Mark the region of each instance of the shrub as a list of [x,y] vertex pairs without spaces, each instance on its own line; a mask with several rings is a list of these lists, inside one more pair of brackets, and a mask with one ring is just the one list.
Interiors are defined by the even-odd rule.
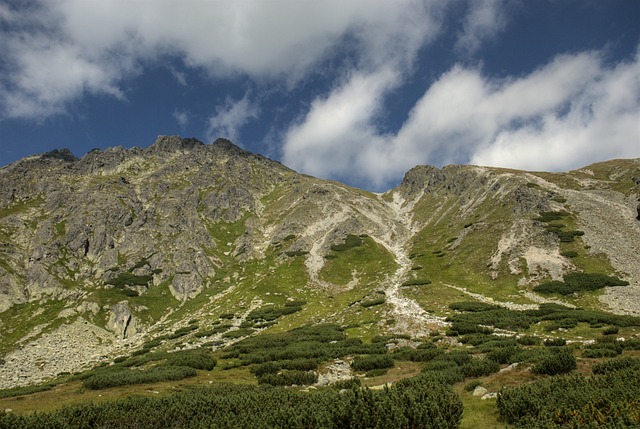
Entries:
[[510,363],[511,358],[520,350],[516,347],[502,347],[500,348],[494,349],[489,352],[486,357],[489,359],[494,361],[500,364],[505,364]]
[[364,301],[360,302],[360,305],[365,308],[366,308],[383,304],[386,302],[385,298],[378,298],[372,300]]
[[640,357],[631,357],[627,356],[623,357],[612,359],[593,365],[592,370],[594,374],[604,374],[616,371],[633,369],[640,368]]
[[388,371],[387,369],[381,369],[383,368],[379,369],[374,369],[366,372],[365,375],[365,376],[369,378],[381,376],[386,375]]
[[614,357],[622,353],[623,349],[623,344],[612,337],[600,337],[592,344],[587,345],[584,350],[582,356],[589,358]]
[[563,338],[552,338],[550,339],[545,339],[544,341],[544,345],[549,347],[564,346],[566,345],[566,340]]
[[541,339],[539,337],[527,335],[523,336],[516,339],[517,343],[522,345],[529,346],[539,345],[541,343]]
[[340,380],[334,382],[331,386],[335,388],[340,390],[345,389],[349,389],[358,388],[361,386],[361,382],[360,378],[353,377],[348,379]]
[[172,334],[167,338],[172,339],[174,339],[179,338],[186,335],[191,332],[198,329],[198,325],[190,325],[178,329]]
[[500,307],[496,305],[481,302],[471,301],[465,301],[461,302],[456,302],[449,305],[449,308],[459,311],[474,312],[479,312],[500,309]]
[[356,386],[342,393],[335,389],[327,389],[309,394],[286,389],[263,386],[222,385],[204,388],[196,388],[160,397],[131,397],[102,403],[77,405],[50,412],[41,412],[30,414],[0,413],[0,427],[16,429],[32,428],[123,427],[144,429],[166,427],[273,428],[386,428],[396,427],[413,428],[454,428],[459,426],[463,409],[462,399],[449,387],[435,382],[427,376],[420,376],[413,379],[400,380],[395,386],[379,391],[374,391]]
[[570,214],[564,211],[548,211],[546,212],[540,212],[540,213],[539,217],[534,220],[536,220],[547,223],[560,220],[564,217],[569,215]]
[[401,284],[405,287],[410,286],[416,286],[427,285],[431,284],[431,280],[424,278],[422,279],[414,279],[406,281]]
[[338,252],[347,250],[356,247],[363,245],[363,239],[356,235],[349,234],[345,239],[344,243],[339,244],[331,245],[331,250]]
[[559,347],[550,349],[552,352],[538,363],[534,365],[531,369],[532,372],[537,374],[556,375],[566,373],[571,371],[577,367],[577,362],[570,349],[563,347]]
[[385,369],[390,368],[394,366],[394,361],[392,357],[388,355],[372,355],[370,356],[362,356],[355,358],[351,364],[352,368],[356,371],[363,371],[367,372],[376,369]]
[[213,355],[207,351],[203,350],[186,350],[170,353],[168,356],[165,364],[171,366],[182,366],[209,371],[213,369],[217,362]]
[[563,277],[563,281],[553,281],[542,283],[541,285],[534,287],[534,291],[541,293],[558,293],[564,295],[572,294],[576,292],[597,290],[609,286],[627,286],[629,283],[616,277],[601,274],[587,273],[574,273],[567,274]]
[[121,289],[125,288],[127,286],[133,286],[137,285],[144,286],[148,286],[151,282],[154,276],[150,275],[145,275],[141,276],[135,275],[129,272],[123,272],[116,277],[105,282],[107,284],[113,285],[115,287]]
[[284,370],[276,374],[269,373],[258,377],[258,384],[268,384],[274,386],[306,385],[310,385],[317,382],[318,377],[317,373],[306,371],[288,370]]
[[50,390],[56,385],[52,383],[47,383],[47,384],[28,386],[23,386],[0,390],[0,398],[5,398],[21,396]]
[[497,362],[487,358],[481,359],[473,359],[468,363],[462,366],[462,372],[465,377],[479,377],[489,375],[499,371],[500,366]]
[[640,369],[636,368],[617,369],[601,374],[597,374],[588,379],[581,375],[559,376],[513,388],[503,389],[499,394],[496,402],[501,421],[520,427],[553,428],[559,427],[588,428],[603,427],[611,428],[626,427],[638,427],[640,423],[640,399]]
[[602,335],[611,335],[618,334],[619,330],[620,329],[616,326],[612,326],[614,327],[609,327],[604,329],[602,333],[604,334]]
[[285,307],[279,308],[272,306],[263,307],[252,311],[247,315],[247,320],[252,321],[256,321],[260,320],[267,321],[273,321],[277,319],[282,316],[294,313],[302,310],[302,306],[300,305],[285,304]]
[[173,381],[185,379],[196,375],[196,370],[192,368],[181,366],[170,366],[160,365],[144,370],[120,368],[98,371],[93,371],[83,382],[84,387],[95,390],[127,385],[142,384],[164,381]]

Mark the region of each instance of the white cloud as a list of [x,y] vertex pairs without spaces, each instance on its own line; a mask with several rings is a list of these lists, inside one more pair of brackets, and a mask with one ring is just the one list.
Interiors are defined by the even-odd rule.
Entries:
[[173,116],[176,121],[181,128],[183,129],[188,125],[189,121],[189,115],[187,111],[177,109],[173,111]]
[[[0,71],[0,114],[5,117],[39,117],[64,111],[66,104],[88,93],[123,97],[122,81],[143,71],[145,64],[168,56],[181,59],[187,67],[207,70],[213,78],[239,72],[257,79],[279,78],[294,83],[345,40],[346,35],[355,46],[357,67],[375,67],[390,60],[412,60],[402,52],[413,52],[437,27],[431,17],[442,2],[434,0],[428,2],[401,0],[392,2],[380,0],[359,1],[323,0],[314,1],[282,0],[273,2],[260,0],[207,2],[203,1],[165,0],[154,2],[131,0],[60,0],[53,2],[42,1],[20,12],[4,7],[0,8],[0,19],[10,24],[0,38],[6,68]],[[184,76],[176,73],[176,80],[182,84]]]
[[375,114],[382,108],[383,96],[393,85],[394,78],[376,80],[377,75],[355,77],[346,85],[337,89],[327,98],[316,102],[302,122],[292,127],[287,134],[283,158],[295,168],[324,177],[350,177],[353,182],[380,190],[392,180],[398,180],[405,171],[418,164],[472,163],[495,166],[542,170],[564,170],[581,166],[593,161],[619,157],[640,157],[640,60],[638,55],[631,61],[613,66],[606,66],[598,52],[559,56],[543,67],[523,77],[497,80],[482,75],[480,70],[455,66],[433,83],[413,108],[400,130],[394,135],[381,135],[375,128]]
[[455,46],[456,50],[460,51],[467,54],[473,54],[480,48],[484,41],[493,39],[502,31],[505,29],[507,22],[507,16],[506,12],[507,0],[474,0],[470,2],[470,9],[464,20],[462,32],[459,36]]
[[241,127],[247,123],[250,119],[259,117],[259,108],[249,100],[248,93],[241,100],[235,101],[230,98],[227,98],[224,105],[217,108],[216,113],[209,118],[206,133],[207,140],[211,141],[219,137],[226,138],[234,141],[238,141],[239,134]]
[[386,179],[376,167],[381,162],[371,158],[369,154],[376,154],[384,148],[378,146],[385,141],[383,137],[377,135],[374,123],[385,93],[396,84],[398,76],[391,68],[370,74],[355,74],[326,98],[315,100],[303,121],[290,128],[285,137],[285,144],[283,148],[283,162],[291,167],[316,176],[372,180],[380,186]]

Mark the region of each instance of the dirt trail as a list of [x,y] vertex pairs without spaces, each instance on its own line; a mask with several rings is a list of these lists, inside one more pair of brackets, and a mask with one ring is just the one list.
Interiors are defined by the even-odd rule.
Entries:
[[426,335],[430,332],[430,328],[448,325],[443,318],[428,314],[415,300],[403,296],[400,289],[403,282],[412,265],[406,247],[412,235],[410,232],[415,232],[410,215],[413,204],[405,202],[398,193],[394,193],[392,202],[385,202],[392,211],[396,220],[400,223],[404,231],[393,231],[379,241],[387,250],[393,254],[399,266],[395,273],[387,280],[388,286],[385,291],[387,302],[393,307],[392,316],[396,321],[397,330],[405,332],[410,332],[415,336]]

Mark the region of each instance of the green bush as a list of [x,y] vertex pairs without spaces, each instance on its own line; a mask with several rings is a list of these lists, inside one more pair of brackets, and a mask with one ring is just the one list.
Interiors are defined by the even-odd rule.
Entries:
[[346,389],[350,389],[357,388],[361,387],[361,379],[356,377],[352,377],[352,378],[341,380],[334,382],[331,386],[339,390]]
[[386,302],[385,298],[376,298],[378,299],[374,299],[360,302],[360,306],[364,307],[365,308],[371,307],[383,304]]
[[514,346],[515,347],[504,347],[493,349],[486,355],[487,359],[492,360],[500,364],[512,363],[511,360],[513,356],[517,354],[520,349]]
[[402,286],[406,287],[409,286],[416,286],[427,285],[431,284],[431,280],[424,278],[420,279],[416,279],[408,280],[402,283]]
[[247,316],[247,320],[252,321],[273,321],[285,315],[292,314],[301,311],[302,307],[299,305],[286,305],[282,308],[278,308],[273,306],[268,306],[257,309],[250,312]]
[[570,349],[566,347],[556,347],[549,349],[552,353],[551,353],[546,357],[532,367],[531,371],[536,374],[555,375],[567,373],[577,368],[577,362]]
[[533,290],[540,293],[556,293],[566,295],[578,292],[596,290],[610,286],[627,286],[629,283],[616,277],[601,274],[587,273],[574,273],[567,274],[563,277],[563,281],[553,281],[547,282],[533,288]]
[[129,272],[123,272],[116,277],[105,282],[107,284],[113,285],[114,287],[122,289],[128,286],[133,286],[137,285],[142,286],[148,286],[152,282],[153,276],[151,275],[145,275],[141,276],[135,275]]
[[160,365],[143,370],[124,368],[117,368],[99,371],[93,371],[83,382],[84,387],[94,390],[103,389],[125,385],[144,384],[165,381],[173,381],[185,379],[196,375],[196,370],[190,367],[178,366],[170,366]]
[[604,361],[593,365],[592,370],[593,374],[605,374],[613,372],[622,370],[627,371],[632,369],[636,369],[640,368],[640,357],[636,357],[624,356],[626,357],[621,357]]
[[624,348],[623,343],[612,337],[600,337],[602,338],[597,338],[595,342],[586,346],[582,356],[588,358],[592,358],[613,357],[621,354]]
[[345,239],[344,243],[339,244],[331,245],[331,250],[338,252],[347,250],[356,247],[363,245],[363,239],[356,235],[349,234]]
[[172,339],[176,339],[186,335],[191,332],[198,329],[200,327],[197,325],[190,325],[178,329],[172,334],[167,338]]
[[526,346],[530,346],[539,345],[542,341],[539,337],[527,335],[523,336],[516,339],[517,343]]
[[551,338],[549,339],[545,339],[543,344],[546,346],[550,347],[565,346],[567,341],[563,338]]
[[24,386],[5,389],[0,390],[0,399],[3,398],[15,397],[19,396],[28,395],[39,392],[51,390],[56,384],[50,383],[38,385],[28,386]]
[[462,372],[465,377],[479,377],[489,375],[499,371],[500,366],[497,362],[487,358],[481,359],[473,359],[468,363],[462,366]]
[[638,427],[640,423],[640,374],[640,367],[631,368],[609,368],[602,374],[597,374],[588,379],[581,375],[573,375],[552,377],[542,381],[502,390],[498,395],[496,403],[501,420],[518,427],[553,428],[560,427],[583,428],[605,427],[609,428],[628,427]]
[[275,374],[271,373],[264,374],[258,377],[258,384],[266,384],[274,386],[308,385],[311,385],[317,382],[318,376],[315,372],[292,370],[284,370]]
[[392,357],[388,355],[373,355],[369,356],[360,356],[354,359],[351,365],[354,371],[363,371],[367,372],[376,369],[385,369],[390,368],[394,366],[394,361]]
[[150,428],[250,428],[257,429],[280,428],[302,429],[321,428],[331,429],[352,428],[435,428],[452,429],[458,427],[462,416],[463,406],[459,396],[448,386],[435,382],[428,376],[420,376],[412,379],[401,380],[392,387],[379,391],[374,391],[356,386],[341,392],[337,389],[327,389],[311,393],[305,393],[271,386],[253,386],[223,385],[206,388],[195,388],[162,397],[133,397],[101,403],[72,406],[48,413],[38,412],[26,415],[0,412],[0,428],[23,429],[108,427],[145,429]]
[[186,350],[172,353],[169,353],[165,364],[171,366],[182,366],[209,371],[213,369],[217,363],[216,360],[210,352],[203,350]]
[[544,212],[540,212],[539,218],[534,219],[538,221],[547,223],[556,221],[561,220],[570,214],[565,211],[548,211]]
[[389,372],[388,371],[387,369],[381,369],[383,368],[379,369],[375,369],[368,371],[365,373],[365,377],[371,378],[385,375]]

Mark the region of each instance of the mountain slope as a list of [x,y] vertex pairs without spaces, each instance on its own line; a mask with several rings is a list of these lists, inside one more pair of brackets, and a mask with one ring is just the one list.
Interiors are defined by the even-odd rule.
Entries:
[[[388,331],[422,337],[447,324],[448,304],[464,298],[497,303],[511,308],[532,308],[540,302],[559,301],[567,305],[635,314],[640,286],[637,258],[640,227],[634,212],[639,194],[640,160],[618,160],[567,173],[535,173],[471,166],[415,167],[397,188],[379,195],[302,175],[266,158],[248,153],[223,139],[206,146],[196,140],[162,136],[149,148],[94,150],[79,160],[65,149],[26,159],[0,169],[0,327],[5,334],[0,342],[0,387],[26,384],[101,362],[154,338],[175,336],[176,347],[195,347],[214,339],[216,348],[246,336],[328,321],[346,326],[350,335],[366,338]],[[568,296],[540,295],[532,289],[540,283],[574,271],[617,275],[630,282],[630,286]],[[549,212],[562,213],[552,229],[539,215]],[[255,312],[271,315],[258,324]]]

